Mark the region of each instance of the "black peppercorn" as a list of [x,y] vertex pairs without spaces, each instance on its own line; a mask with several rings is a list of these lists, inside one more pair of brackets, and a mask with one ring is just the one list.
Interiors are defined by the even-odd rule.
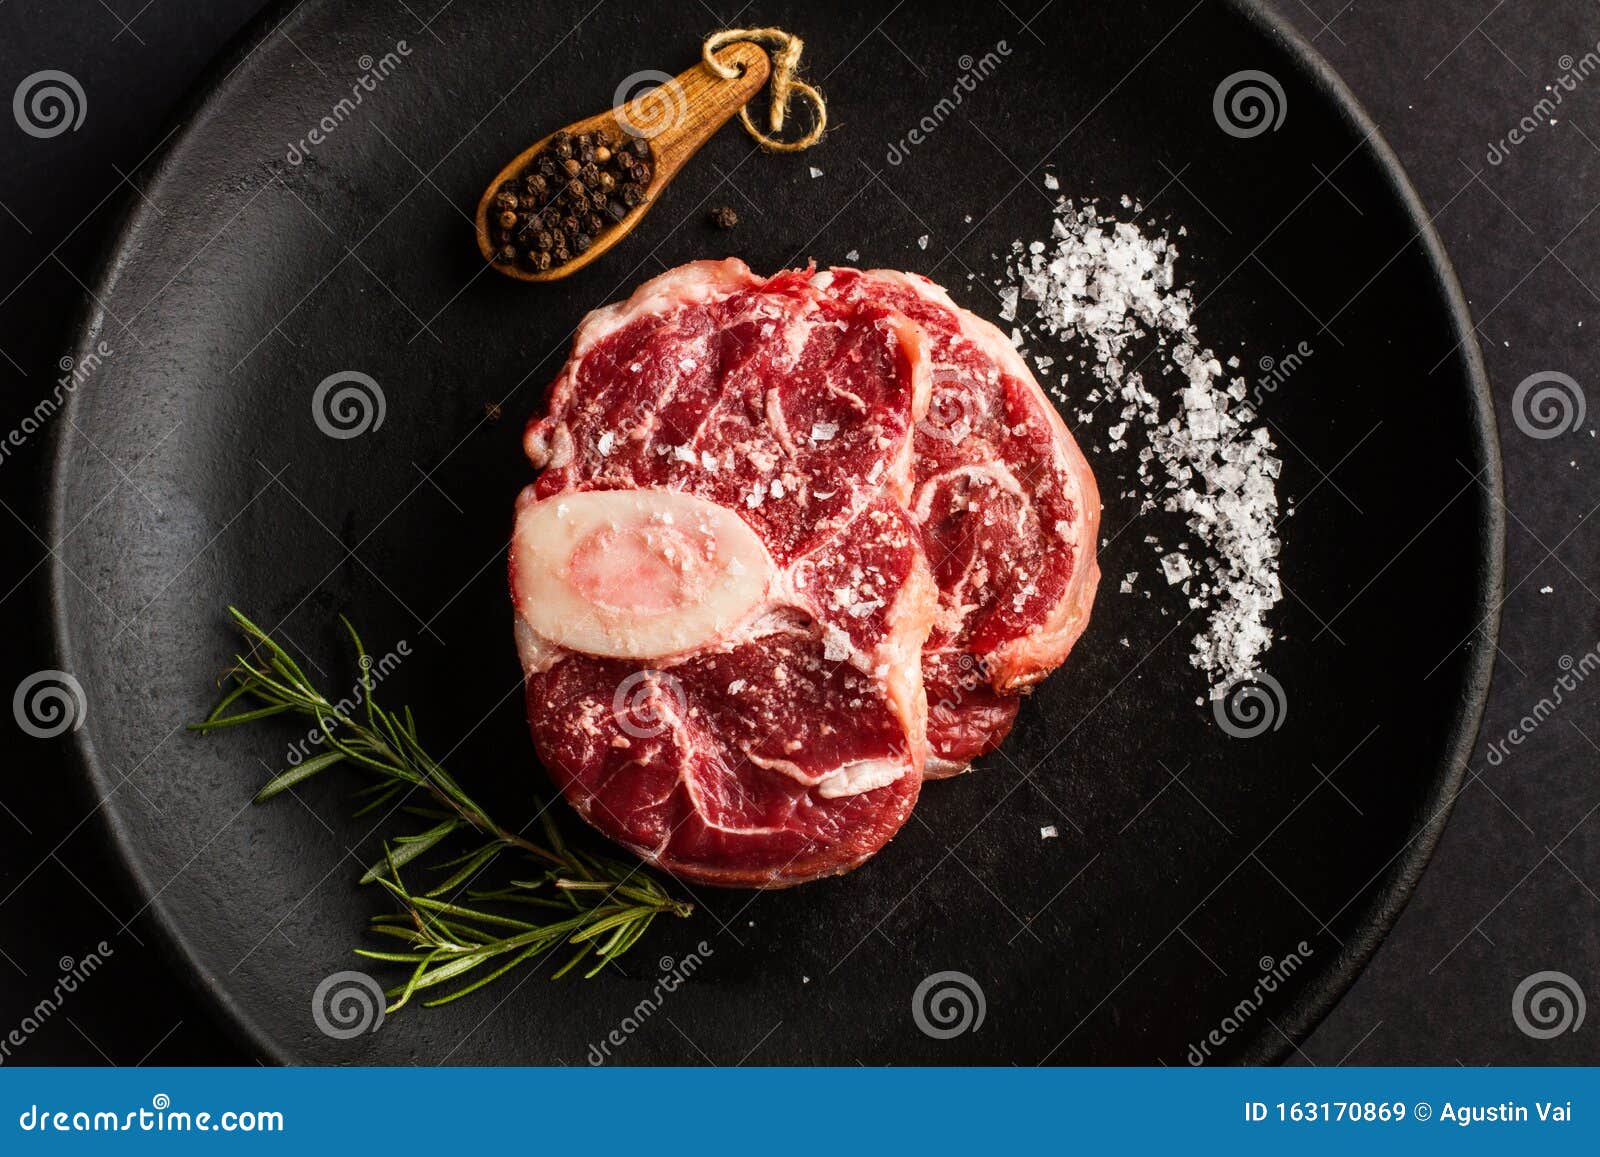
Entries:
[[501,227],[507,229],[513,228],[518,223],[518,217],[516,212],[508,209],[500,214],[498,220]]
[[600,172],[598,175],[596,185],[598,189],[604,192],[610,192],[615,186],[616,182],[614,176],[608,172]]
[[593,160],[600,164],[604,164],[610,161],[613,155],[611,149],[602,143],[593,150],[594,155]]
[[551,144],[551,148],[557,158],[564,160],[572,157],[575,151],[573,139],[569,135],[562,133],[554,137]]
[[641,158],[645,158],[649,156],[650,150],[648,142],[642,137],[632,137],[627,146],[630,152],[635,156]]
[[739,219],[735,210],[728,206],[721,206],[711,210],[710,217],[713,224],[722,229],[731,229],[737,225]]
[[578,175],[580,180],[588,187],[593,187],[598,183],[599,171],[597,167],[592,162],[583,166],[579,171]]
[[517,209],[519,202],[516,194],[508,188],[503,188],[496,196],[494,200],[495,207],[502,211]]
[[515,260],[517,253],[515,248],[510,245],[504,245],[496,252],[496,261],[503,263],[508,263]]
[[595,151],[591,144],[584,144],[579,147],[577,154],[577,159],[584,164],[592,164],[595,160]]
[[630,175],[635,182],[642,184],[648,184],[651,176],[651,169],[648,164],[641,162],[633,167]]
[[622,186],[620,191],[622,200],[629,208],[635,207],[643,202],[643,190],[638,184],[630,182]]
[[568,214],[561,219],[561,230],[570,236],[580,231],[581,226],[576,216],[572,214]]
[[604,223],[601,217],[593,211],[584,216],[581,222],[584,232],[592,235],[600,232],[604,227]]
[[531,260],[534,267],[537,271],[547,271],[551,266],[551,256],[549,252],[544,251],[540,251],[533,254]]
[[582,167],[580,163],[576,158],[570,157],[562,161],[562,169],[570,176],[576,176]]
[[582,197],[585,191],[583,183],[575,177],[567,182],[565,189],[566,193],[572,197]]
[[614,222],[619,222],[628,214],[628,207],[618,200],[610,200],[605,207],[605,214]]
[[541,196],[549,191],[549,183],[546,177],[538,174],[531,174],[528,178],[526,184],[530,191]]
[[552,236],[550,232],[546,230],[540,230],[533,236],[533,242],[537,249],[542,250],[549,250],[554,244]]
[[558,163],[552,155],[542,154],[535,161],[536,173],[547,178],[554,177],[559,171]]
[[573,239],[572,247],[575,252],[581,254],[587,251],[590,247],[592,243],[592,239],[588,234],[580,232]]
[[571,260],[571,253],[564,245],[554,250],[551,255],[553,264],[559,265],[567,263]]

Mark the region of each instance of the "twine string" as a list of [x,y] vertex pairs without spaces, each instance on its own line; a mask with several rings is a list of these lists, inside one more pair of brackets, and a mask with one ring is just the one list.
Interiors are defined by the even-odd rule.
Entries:
[[[803,46],[802,39],[775,27],[749,29],[728,29],[712,34],[703,44],[703,61],[714,74],[723,79],[734,79],[740,75],[738,69],[719,60],[715,54],[718,49],[735,42],[746,41],[766,47],[771,58],[769,129],[764,132],[756,126],[748,105],[740,109],[740,119],[747,133],[764,148],[776,152],[797,152],[817,144],[825,130],[827,121],[826,105],[820,91],[797,77]],[[815,121],[809,131],[795,140],[789,141],[780,138],[791,101],[797,95],[814,107]]]

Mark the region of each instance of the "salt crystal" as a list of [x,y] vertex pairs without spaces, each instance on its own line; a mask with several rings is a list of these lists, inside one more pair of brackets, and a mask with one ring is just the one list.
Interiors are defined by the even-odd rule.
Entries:
[[930,234],[922,234],[917,240],[918,249],[926,250],[930,239]]
[[1058,838],[1059,832],[1056,825],[1048,825],[1040,827],[1040,839],[1051,839]]
[[1043,178],[1044,187],[1048,190],[1054,191],[1059,189],[1059,180],[1054,174],[1046,173]]
[[827,422],[814,422],[810,434],[810,440],[814,443],[820,443],[829,441],[837,434],[839,427],[837,423]]
[[823,174],[823,170],[812,165],[809,169],[810,178],[815,179],[821,177]]
[[[1159,508],[1182,515],[1194,540],[1193,555],[1173,551],[1161,558],[1164,577],[1187,594],[1186,605],[1207,612],[1207,627],[1192,640],[1191,662],[1207,676],[1213,690],[1257,670],[1274,637],[1265,616],[1280,601],[1277,479],[1282,467],[1269,433],[1246,403],[1248,384],[1239,376],[1227,381],[1222,361],[1201,343],[1191,318],[1196,307],[1193,292],[1181,285],[1176,269],[1179,251],[1170,237],[1103,214],[1094,204],[1058,200],[1049,243],[1016,241],[1010,248],[1002,299],[1030,303],[1033,317],[1012,327],[1013,345],[1044,335],[1072,343],[1076,362],[1087,367],[1098,385],[1086,400],[1099,406],[1101,390],[1121,407],[1118,422],[1108,427],[1107,453],[1125,449],[1131,426],[1143,427],[1139,452],[1140,515]],[[1153,388],[1166,380],[1180,387],[1178,394]],[[1120,205],[1134,214],[1143,211],[1126,195]],[[1094,411],[1078,410],[1079,423],[1089,424]],[[1239,355],[1228,355],[1227,368],[1239,369]],[[1145,541],[1160,555],[1160,541],[1148,535]],[[1121,585],[1132,594],[1133,573]]]
[[856,249],[851,249],[845,256],[848,261],[854,262],[860,259],[860,252]]

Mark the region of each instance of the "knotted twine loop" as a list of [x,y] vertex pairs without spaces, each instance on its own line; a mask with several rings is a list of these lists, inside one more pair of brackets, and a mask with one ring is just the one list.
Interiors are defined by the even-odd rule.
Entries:
[[[777,28],[729,29],[718,32],[707,38],[703,45],[703,61],[714,74],[723,79],[734,79],[740,75],[739,70],[718,60],[714,52],[733,42],[747,41],[768,47],[772,62],[769,120],[770,133],[765,133],[756,127],[747,105],[740,109],[740,119],[747,133],[764,148],[776,152],[798,152],[816,144],[825,131],[827,120],[826,106],[820,91],[796,77],[803,48],[802,39]],[[792,141],[781,140],[777,135],[783,129],[791,98],[796,95],[804,97],[815,109],[815,124],[804,136]]]

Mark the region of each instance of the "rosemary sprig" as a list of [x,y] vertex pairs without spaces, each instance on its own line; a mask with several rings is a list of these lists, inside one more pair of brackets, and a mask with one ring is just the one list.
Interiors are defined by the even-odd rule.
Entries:
[[[408,980],[387,990],[393,1013],[421,992],[457,985],[422,1002],[430,1008],[466,996],[535,957],[569,948],[570,954],[552,976],[557,979],[586,964],[585,977],[594,976],[633,947],[659,915],[688,916],[692,910],[640,867],[570,848],[548,812],[540,816],[542,840],[532,840],[496,822],[423,747],[410,708],[390,712],[377,704],[371,657],[350,622],[342,617],[360,666],[359,703],[336,702],[318,690],[282,645],[232,606],[228,611],[250,647],[224,676],[231,684],[210,716],[189,728],[202,734],[292,713],[313,719],[326,750],[274,776],[254,797],[260,804],[338,764],[352,767],[369,777],[358,816],[386,807],[426,824],[419,830],[385,839],[384,857],[367,869],[360,882],[380,884],[398,903],[400,911],[372,917],[369,932],[401,942],[398,950],[355,949],[364,958],[409,966]],[[401,871],[452,840],[469,842],[466,852],[430,866],[444,877],[425,891],[408,886]],[[491,887],[468,888],[494,865],[513,876]]]

